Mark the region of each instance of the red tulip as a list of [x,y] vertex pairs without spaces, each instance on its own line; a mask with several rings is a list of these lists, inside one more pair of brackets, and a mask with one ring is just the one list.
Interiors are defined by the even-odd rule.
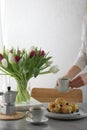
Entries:
[[40,56],[44,56],[45,54],[44,50],[40,51]]
[[17,54],[15,57],[15,61],[18,62],[19,62],[20,58]]
[[0,62],[3,58],[3,55],[1,53],[0,56]]
[[30,57],[30,58],[34,57],[36,54],[37,53],[33,50],[32,52],[31,50]]

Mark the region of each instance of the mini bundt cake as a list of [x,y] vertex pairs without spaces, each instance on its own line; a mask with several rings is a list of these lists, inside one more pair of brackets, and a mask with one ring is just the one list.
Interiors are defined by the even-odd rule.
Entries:
[[78,112],[79,110],[79,108],[77,104],[75,103],[70,102],[69,104],[72,108],[72,112]]
[[57,98],[54,102],[57,104],[62,105],[60,106],[65,105],[66,105],[66,100],[63,98]]
[[69,105],[64,105],[63,107],[62,105],[61,112],[61,113],[68,114],[72,113],[72,107]]
[[48,108],[47,106],[48,111],[57,113],[60,112],[60,105],[55,103],[56,102],[51,102],[50,104],[49,102]]

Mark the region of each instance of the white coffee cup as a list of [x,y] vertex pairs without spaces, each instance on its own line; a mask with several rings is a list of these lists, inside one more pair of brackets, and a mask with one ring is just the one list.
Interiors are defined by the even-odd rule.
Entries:
[[28,116],[35,122],[39,122],[43,119],[44,115],[44,107],[30,107],[28,112],[27,113]]
[[58,87],[55,87],[59,90],[57,91],[64,92],[69,91],[70,90],[69,83],[70,80],[66,78],[59,78],[58,81]]

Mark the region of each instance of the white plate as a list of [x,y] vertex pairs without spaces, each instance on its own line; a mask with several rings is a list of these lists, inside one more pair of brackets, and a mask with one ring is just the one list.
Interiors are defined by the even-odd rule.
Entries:
[[[85,109],[81,107],[81,103],[79,107],[79,112],[75,112],[71,114],[64,114],[56,113],[48,112],[46,109],[45,115],[48,117],[57,119],[70,120],[75,119],[79,119],[87,117],[87,111],[85,111]],[[87,107],[87,106],[86,105],[86,107]]]
[[27,121],[34,124],[40,124],[44,123],[48,121],[48,119],[49,118],[45,117],[39,122],[36,122],[31,119],[32,118],[27,117],[26,120]]

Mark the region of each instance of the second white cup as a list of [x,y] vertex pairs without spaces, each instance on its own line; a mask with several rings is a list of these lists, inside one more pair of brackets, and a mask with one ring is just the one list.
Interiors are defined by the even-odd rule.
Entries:
[[59,78],[58,80],[58,84],[59,84],[57,88],[59,91],[64,92],[69,91],[70,87],[69,86],[69,79],[65,78]]

